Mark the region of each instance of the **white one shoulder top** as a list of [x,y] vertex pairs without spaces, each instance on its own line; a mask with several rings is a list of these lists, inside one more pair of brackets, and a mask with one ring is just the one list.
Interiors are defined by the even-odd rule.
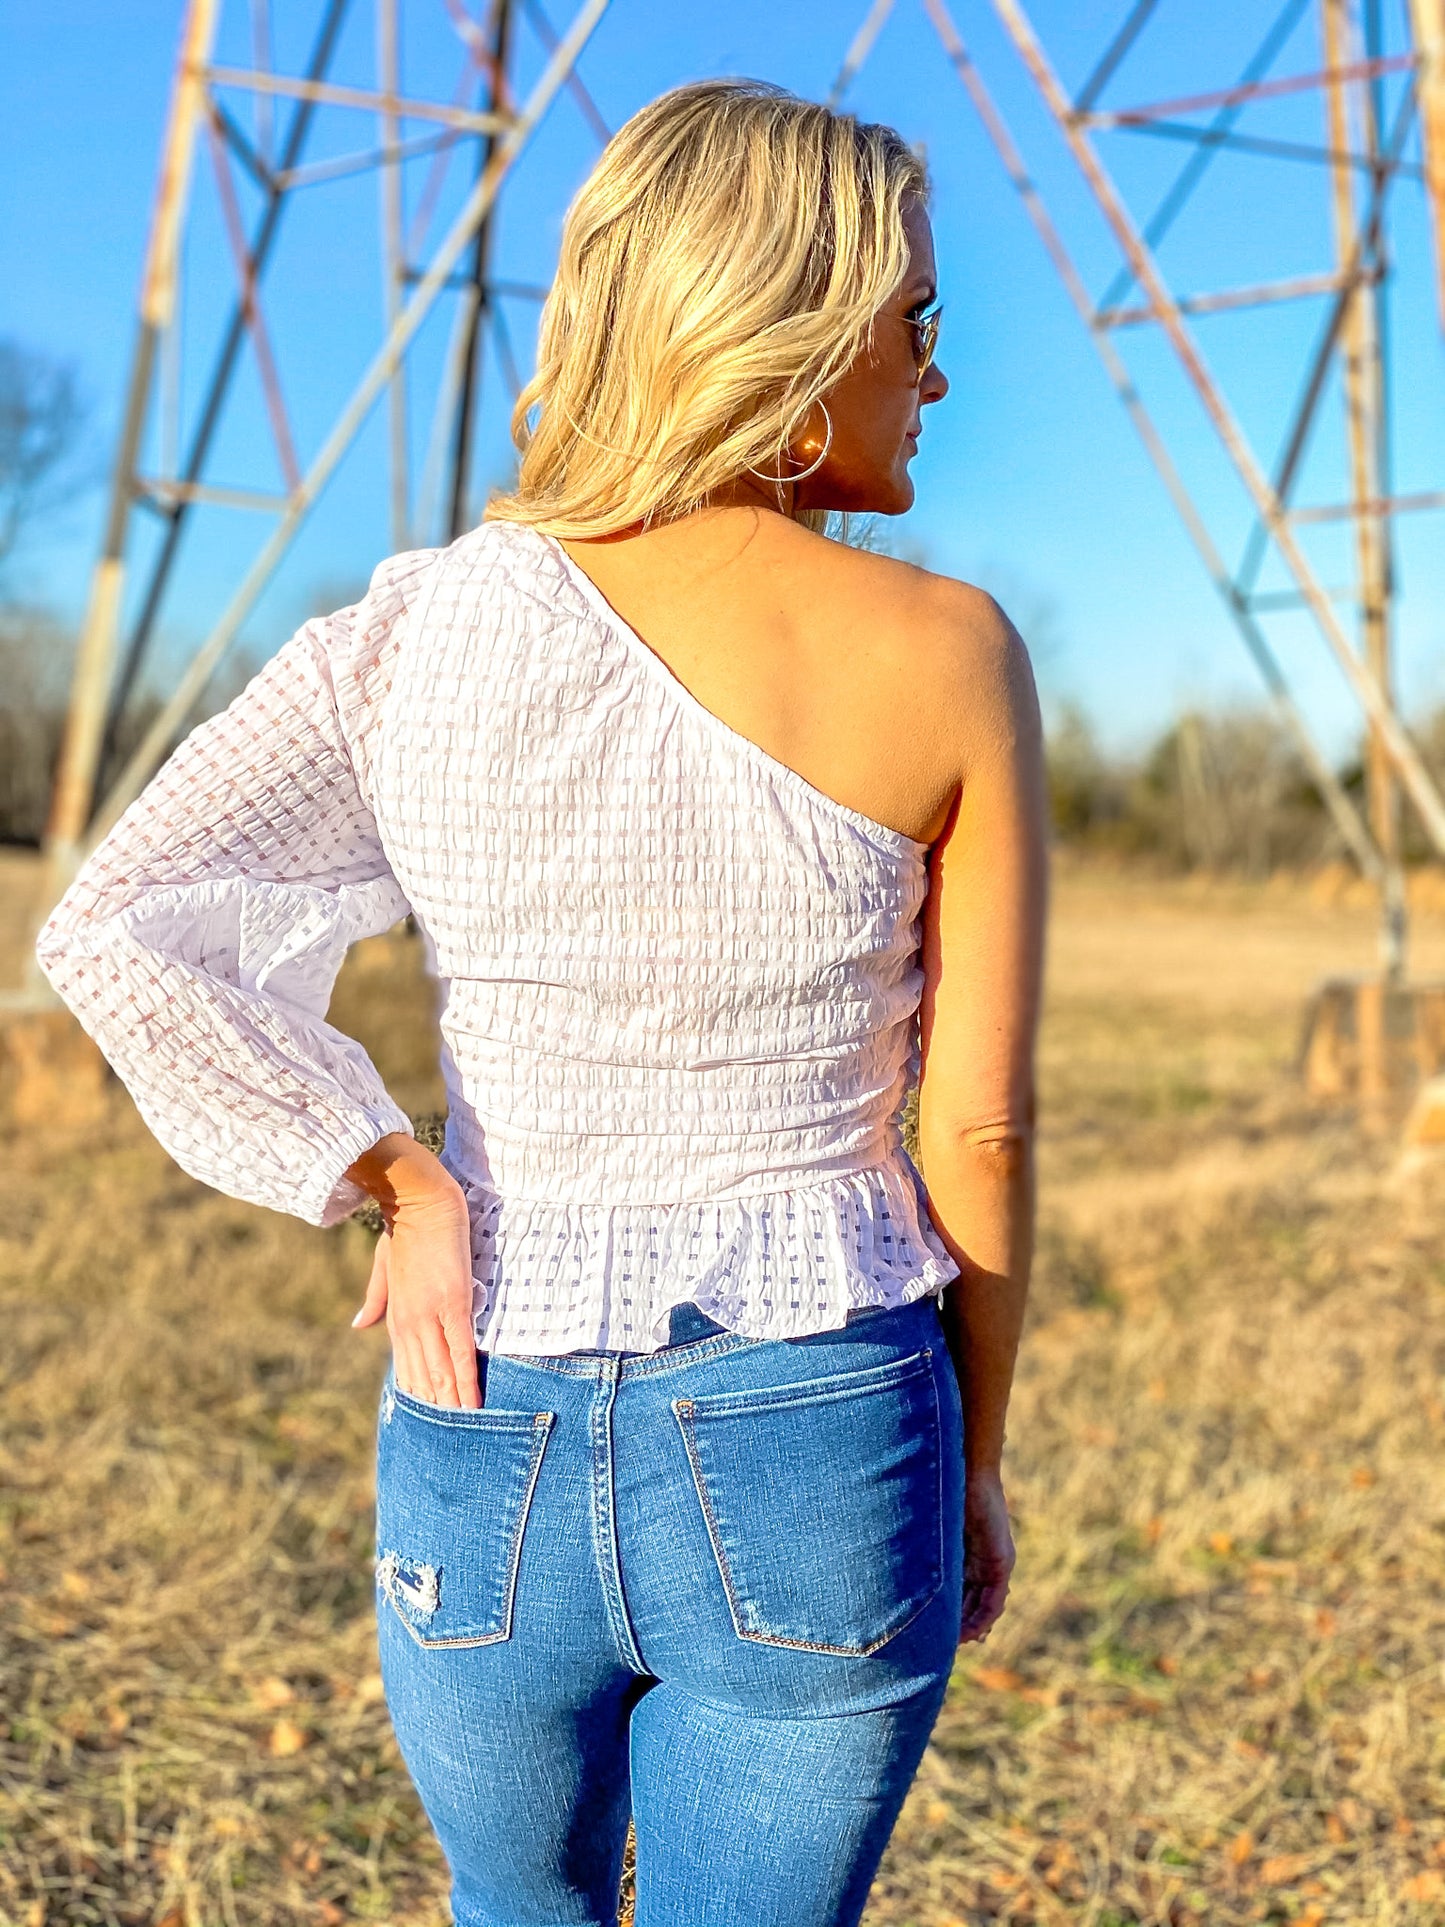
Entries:
[[669,1307],[688,1299],[730,1330],[765,1339],[838,1327],[850,1308],[935,1296],[959,1270],[929,1222],[921,1177],[902,1146],[899,1114],[918,1071],[919,941],[927,846],[835,801],[706,709],[621,619],[555,540],[518,525],[484,524],[445,549],[404,553],[382,563],[360,603],[302,627],[226,710],[196,728],[87,861],[40,934],[36,954],[54,987],[113,1064],[155,1135],[186,1171],[229,1194],[327,1225],[364,1201],[344,1170],[384,1133],[411,1130],[363,1049],[324,1020],[347,945],[414,913],[440,980],[448,1117],[443,1160],[470,1200],[477,1345],[494,1352],[556,1354],[579,1347],[651,1352],[667,1342]]

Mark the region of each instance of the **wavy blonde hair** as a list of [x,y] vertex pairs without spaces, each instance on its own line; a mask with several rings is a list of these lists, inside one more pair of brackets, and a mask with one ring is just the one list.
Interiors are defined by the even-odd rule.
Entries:
[[[565,215],[557,275],[542,311],[536,372],[517,400],[511,431],[522,457],[516,487],[490,499],[484,519],[526,523],[555,536],[588,538],[684,515],[749,467],[785,473],[788,445],[833,383],[871,342],[873,320],[902,283],[909,257],[902,215],[908,197],[927,198],[924,164],[892,128],[840,114],[761,81],[721,79],[677,87],[640,110],[611,139]],[[828,517],[815,510],[799,518],[820,529]]]

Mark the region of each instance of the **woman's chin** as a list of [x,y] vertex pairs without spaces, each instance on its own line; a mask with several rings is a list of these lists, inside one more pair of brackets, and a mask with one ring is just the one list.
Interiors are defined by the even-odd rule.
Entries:
[[906,468],[900,468],[899,472],[891,478],[887,488],[879,491],[879,498],[870,508],[869,512],[884,515],[900,515],[906,512],[914,505],[916,490]]
[[899,516],[913,506],[916,491],[910,478],[905,470],[870,486],[828,491],[826,499],[804,500],[798,504],[802,508],[821,509],[853,515]]

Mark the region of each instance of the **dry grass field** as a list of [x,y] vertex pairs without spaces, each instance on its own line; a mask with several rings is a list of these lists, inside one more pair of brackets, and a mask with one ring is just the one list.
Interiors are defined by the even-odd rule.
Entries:
[[[1394,1181],[1394,1145],[1306,1102],[1292,1073],[1302,999],[1323,971],[1370,962],[1369,914],[1318,889],[1203,886],[1065,872],[1059,879],[1043,1043],[1042,1251],[1011,1421],[1008,1480],[1021,1554],[1010,1608],[985,1646],[961,1650],[953,1690],[875,1887],[868,1927],[957,1927],[978,1922],[1419,1927],[1445,1921],[1445,1193]],[[115,1092],[85,1128],[9,1130],[0,1236],[0,1577],[0,1921],[192,1927],[328,1927],[355,1920],[437,1927],[447,1918],[441,1867],[388,1736],[371,1641],[370,1454],[384,1340],[347,1330],[367,1266],[361,1227],[323,1234],[206,1192],[168,1163]],[[438,1103],[416,946],[392,937],[357,949],[338,989],[335,1018],[368,1041],[401,1103],[419,1113]],[[0,964],[13,963],[29,869],[11,858],[0,872]],[[1445,974],[1445,921],[1420,926],[1418,969]]]

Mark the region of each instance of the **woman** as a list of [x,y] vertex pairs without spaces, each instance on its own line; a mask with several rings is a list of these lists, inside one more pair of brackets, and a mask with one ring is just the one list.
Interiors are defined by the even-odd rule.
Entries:
[[[196,730],[88,862],[40,937],[41,961],[179,1163],[222,1190],[329,1225],[376,1197],[386,1221],[358,1326],[386,1321],[393,1351],[378,1423],[377,1591],[384,1684],[402,1751],[449,1860],[459,1927],[614,1922],[627,1819],[635,1818],[637,1927],[830,1927],[855,1921],[943,1699],[955,1651],[998,1618],[1014,1558],[999,1465],[1031,1248],[1032,1069],[1046,882],[1039,721],[1026,652],[1001,610],[978,590],[824,538],[829,512],[904,512],[923,409],[945,395],[924,171],[900,137],[752,82],[707,82],[662,96],[616,135],[568,213],[534,379],[518,405],[519,483],[459,542],[383,562],[360,603],[302,628],[227,711]],[[441,1158],[420,1147],[363,1051],[324,1022],[344,948],[413,913],[441,979],[449,1125]],[[902,1147],[900,1109],[921,1072],[918,1139],[928,1187]]]

